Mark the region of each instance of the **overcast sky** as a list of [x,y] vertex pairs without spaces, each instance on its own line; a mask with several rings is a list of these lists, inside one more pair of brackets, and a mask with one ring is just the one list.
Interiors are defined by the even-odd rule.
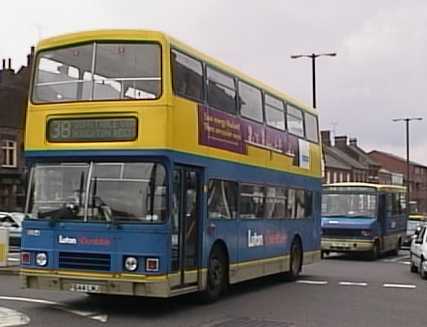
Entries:
[[42,0],[34,1],[14,0],[2,2],[0,25],[0,58],[12,58],[15,70],[25,63],[29,48],[42,38],[58,34],[97,28],[136,28],[161,30],[218,59],[311,105],[312,101],[311,59],[290,60],[290,55],[317,52],[337,52],[337,57],[321,57],[316,61],[317,99],[321,128],[334,130],[336,134],[357,138],[360,145],[366,150],[378,149],[406,157],[404,124],[392,122],[392,118],[407,117],[424,117],[424,121],[411,123],[411,159],[427,166],[427,0],[362,0],[354,1],[332,0],[251,0],[157,0],[153,1],[139,0],[83,0],[63,1]]

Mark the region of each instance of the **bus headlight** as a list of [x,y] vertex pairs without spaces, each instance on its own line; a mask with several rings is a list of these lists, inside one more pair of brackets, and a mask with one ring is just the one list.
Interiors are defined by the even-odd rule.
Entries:
[[126,270],[133,272],[137,270],[138,266],[138,262],[137,258],[133,257],[126,257],[124,264]]
[[48,261],[47,256],[47,254],[43,252],[39,252],[41,253],[37,253],[36,258],[36,264],[39,266],[46,266]]
[[369,237],[372,236],[372,231],[370,230],[362,230],[361,233],[361,235],[365,237]]

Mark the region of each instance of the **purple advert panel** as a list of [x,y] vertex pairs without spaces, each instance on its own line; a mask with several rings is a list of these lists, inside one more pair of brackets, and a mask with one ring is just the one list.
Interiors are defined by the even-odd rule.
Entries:
[[262,124],[238,117],[203,105],[199,105],[199,144],[217,148],[243,154],[247,154],[247,144],[276,151],[282,154],[293,158],[293,164],[299,166],[299,145],[298,138],[285,131],[280,131],[273,128],[266,127]]

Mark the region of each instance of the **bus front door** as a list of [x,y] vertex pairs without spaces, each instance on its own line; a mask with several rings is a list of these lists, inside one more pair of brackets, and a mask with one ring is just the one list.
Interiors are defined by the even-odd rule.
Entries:
[[172,231],[172,267],[174,271],[178,273],[180,279],[179,283],[181,287],[193,285],[197,285],[199,273],[198,268],[198,231],[200,212],[201,172],[195,168],[179,166],[174,169],[173,178]]

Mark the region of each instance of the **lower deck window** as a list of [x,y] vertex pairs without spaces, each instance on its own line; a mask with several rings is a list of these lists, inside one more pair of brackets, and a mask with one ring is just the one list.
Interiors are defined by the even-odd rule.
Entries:
[[236,182],[224,181],[225,180],[210,179],[208,187],[208,215],[210,219],[231,219],[236,217],[237,213],[238,184]]

